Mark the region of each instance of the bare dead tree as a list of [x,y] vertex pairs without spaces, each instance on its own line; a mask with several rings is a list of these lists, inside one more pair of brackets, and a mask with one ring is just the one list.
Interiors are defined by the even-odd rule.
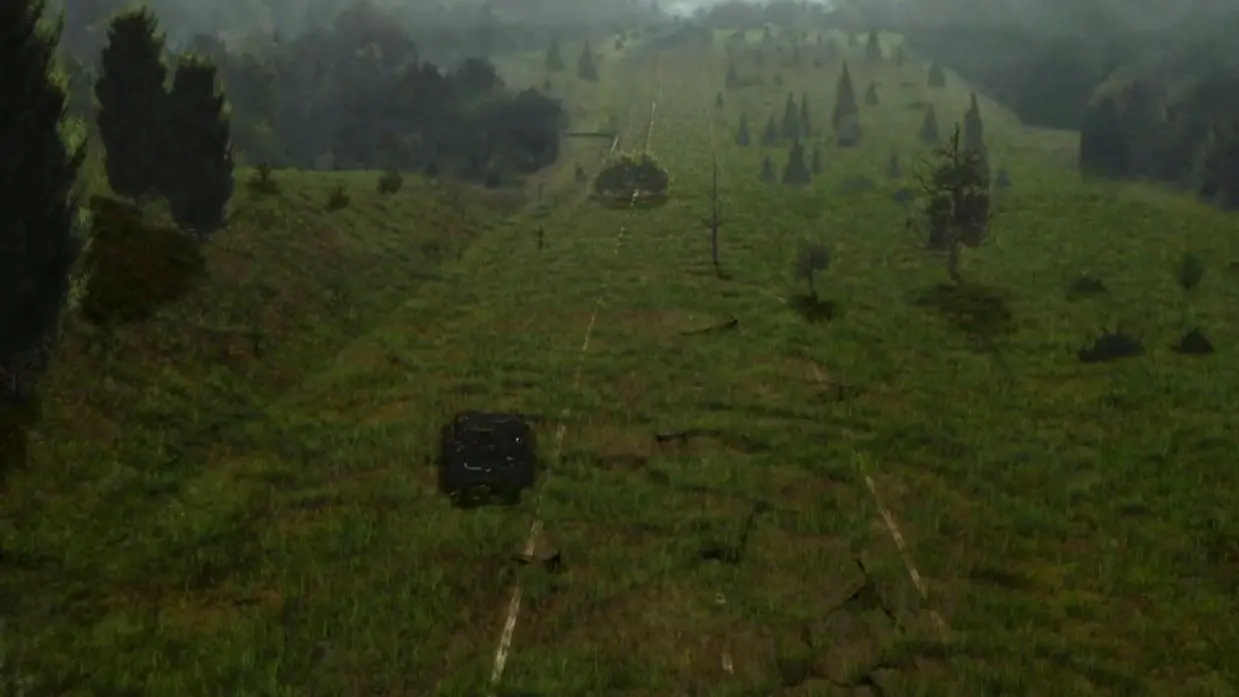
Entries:
[[978,248],[989,237],[990,205],[990,180],[983,153],[963,146],[958,123],[950,138],[935,151],[916,178],[921,189],[928,195],[916,221],[909,219],[909,226],[917,231],[924,246],[931,250],[945,254],[948,273],[953,281],[960,282],[959,263],[963,248]]

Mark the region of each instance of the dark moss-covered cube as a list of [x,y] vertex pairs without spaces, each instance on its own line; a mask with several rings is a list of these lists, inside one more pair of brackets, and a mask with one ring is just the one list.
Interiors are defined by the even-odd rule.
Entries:
[[469,411],[459,413],[442,429],[439,459],[439,489],[458,505],[473,506],[493,502],[513,504],[518,503],[522,490],[533,485],[537,466],[537,435],[523,417],[514,413]]

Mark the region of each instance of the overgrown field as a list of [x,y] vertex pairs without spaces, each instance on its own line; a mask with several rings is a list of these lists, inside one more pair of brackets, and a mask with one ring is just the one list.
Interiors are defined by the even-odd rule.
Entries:
[[[543,203],[523,207],[409,178],[396,195],[374,193],[375,174],[278,173],[279,195],[241,194],[236,223],[207,249],[210,279],[144,324],[72,329],[47,391],[29,468],[11,477],[1,503],[0,689],[38,694],[485,695],[502,646],[501,695],[1232,695],[1238,682],[1239,546],[1231,405],[1239,380],[1228,353],[1239,341],[1236,221],[1203,205],[1149,187],[1084,182],[1071,170],[1073,134],[1027,131],[995,105],[980,100],[992,161],[1013,183],[998,194],[991,244],[965,252],[962,286],[949,285],[943,261],[919,249],[894,190],[915,185],[922,108],[932,102],[945,130],[969,105],[966,85],[927,89],[923,62],[866,64],[863,45],[848,58],[858,95],[875,80],[880,104],[861,105],[862,143],[839,149],[828,127],[839,62],[784,68],[771,47],[763,67],[733,43],[738,70],[765,76],[765,85],[724,91],[729,40],[720,34],[712,47],[604,62],[600,85],[564,89],[593,120],[619,120],[621,150],[647,150],[671,171],[670,200],[660,208],[607,208],[589,199],[572,166],[595,174],[609,144],[572,140],[562,166],[544,177]],[[540,485],[516,507],[455,511],[435,490],[437,427],[465,408],[522,410],[538,424],[544,464]],[[808,189],[761,182],[764,155],[781,171],[789,144],[759,145],[766,117],[780,118],[788,92],[807,95],[824,169]],[[1110,363],[1081,363],[1078,348],[1119,324],[1144,341],[1144,355]],[[816,280],[817,301],[791,269],[805,243],[829,246],[833,262]],[[711,265],[707,224],[714,162],[718,161],[722,274]],[[1202,284],[1189,293],[1175,286],[1174,266],[1186,251],[1209,262]],[[1216,356],[1184,357],[1169,348],[1197,326],[1217,345]],[[558,552],[558,565],[518,563],[534,521],[536,547]],[[329,212],[324,204],[338,181],[351,193],[349,207]],[[748,115],[753,145],[733,144],[740,113]],[[1068,293],[1082,274],[1102,282],[1103,292]],[[899,151],[903,178],[886,173],[891,150]]]

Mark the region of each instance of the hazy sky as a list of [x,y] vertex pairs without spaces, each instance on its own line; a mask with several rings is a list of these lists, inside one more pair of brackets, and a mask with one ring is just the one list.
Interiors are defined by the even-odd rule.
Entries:
[[[724,4],[731,0],[667,0],[660,5],[668,13],[687,16],[693,14],[698,8],[705,7],[712,5]],[[810,0],[810,4],[829,4],[834,0]],[[765,4],[760,0],[755,0],[755,4]]]

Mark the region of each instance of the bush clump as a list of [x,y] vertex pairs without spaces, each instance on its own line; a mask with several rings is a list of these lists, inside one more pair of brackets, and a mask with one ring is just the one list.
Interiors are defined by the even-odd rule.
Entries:
[[654,158],[647,154],[621,154],[614,157],[599,173],[594,181],[595,194],[604,197],[656,197],[665,195],[669,185],[669,176],[666,170],[658,164]]

